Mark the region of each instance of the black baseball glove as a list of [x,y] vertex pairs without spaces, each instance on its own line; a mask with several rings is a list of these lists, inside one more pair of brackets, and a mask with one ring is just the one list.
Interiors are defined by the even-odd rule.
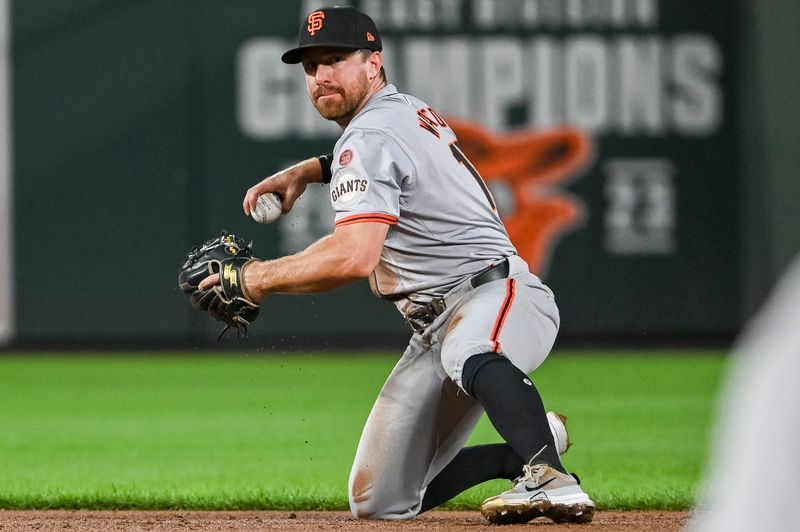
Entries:
[[[219,337],[230,328],[236,328],[239,334],[246,334],[247,327],[258,315],[260,306],[247,295],[243,283],[242,270],[246,264],[257,259],[252,253],[252,242],[245,244],[243,240],[223,231],[219,237],[211,239],[191,250],[178,274],[178,284],[180,289],[188,295],[194,309],[206,312],[215,319],[223,321],[226,325]],[[208,276],[216,273],[220,274],[220,284],[204,290],[199,289],[200,282]]]

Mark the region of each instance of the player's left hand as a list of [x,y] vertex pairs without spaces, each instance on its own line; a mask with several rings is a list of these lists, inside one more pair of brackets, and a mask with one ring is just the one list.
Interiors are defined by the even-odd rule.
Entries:
[[190,302],[195,309],[206,312],[213,318],[226,323],[226,329],[233,326],[240,332],[246,332],[246,328],[259,314],[259,305],[246,293],[243,276],[243,269],[250,263],[258,260],[252,255],[251,244],[245,245],[245,241],[223,232],[219,237],[211,239],[190,251],[178,275],[179,288],[189,296]]
[[201,290],[205,290],[214,286],[220,284],[220,278],[219,274],[215,273],[207,277],[201,281],[198,287]]

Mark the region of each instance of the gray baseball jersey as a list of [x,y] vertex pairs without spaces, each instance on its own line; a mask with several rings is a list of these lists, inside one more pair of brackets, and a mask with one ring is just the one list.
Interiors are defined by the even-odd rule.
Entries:
[[[533,275],[508,238],[486,186],[459,147],[454,133],[436,112],[420,100],[400,93],[390,84],[375,94],[346,128],[335,149],[330,192],[337,227],[368,221],[391,224],[379,264],[370,281],[375,294],[394,301],[404,314],[435,297],[445,296],[446,308],[430,325],[414,334],[409,346],[384,385],[364,428],[350,476],[349,498],[354,516],[403,520],[417,514],[428,485],[462,448],[484,410],[460,388],[464,363],[472,355],[489,352],[501,353],[525,373],[532,371],[547,357],[559,326],[559,316],[552,292]],[[507,257],[509,276],[472,287],[470,277]]]
[[454,133],[434,110],[417,98],[398,93],[394,85],[387,85],[373,96],[347,127],[335,148],[330,191],[337,226],[366,221],[374,221],[391,224],[380,262],[370,281],[373,292],[378,296],[396,301],[400,311],[405,313],[410,302],[427,302],[431,297],[442,295],[464,278],[486,268],[491,263],[516,252],[498,215],[487,187],[461,151]]

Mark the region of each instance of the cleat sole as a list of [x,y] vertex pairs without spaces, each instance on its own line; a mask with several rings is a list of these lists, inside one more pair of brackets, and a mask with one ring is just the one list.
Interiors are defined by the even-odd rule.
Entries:
[[546,517],[557,523],[588,523],[592,521],[595,510],[595,505],[582,503],[568,505],[562,504],[555,504],[549,501],[537,501],[529,504],[519,505],[508,505],[480,510],[482,514],[491,524],[503,525],[508,524],[523,524],[540,517]]

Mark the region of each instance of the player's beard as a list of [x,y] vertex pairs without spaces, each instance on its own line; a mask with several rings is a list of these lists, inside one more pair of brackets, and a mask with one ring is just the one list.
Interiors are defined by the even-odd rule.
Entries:
[[354,90],[348,91],[342,87],[338,87],[334,92],[341,97],[337,99],[320,101],[320,96],[324,95],[324,91],[320,88],[314,91],[311,97],[312,103],[321,115],[325,119],[339,122],[346,119],[348,121],[352,118],[359,106],[366,96],[369,89],[369,85],[366,72],[360,71],[359,78]]

